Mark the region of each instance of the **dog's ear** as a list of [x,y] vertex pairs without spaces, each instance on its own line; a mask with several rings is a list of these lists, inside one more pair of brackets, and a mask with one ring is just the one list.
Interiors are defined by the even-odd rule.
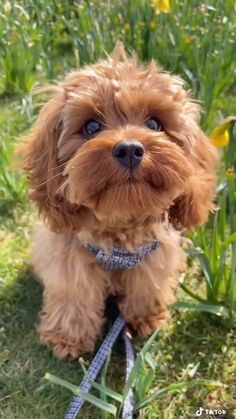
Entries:
[[60,134],[62,121],[61,116],[64,104],[64,99],[62,94],[56,96],[48,101],[42,109],[38,119],[29,135],[23,141],[18,150],[24,161],[23,168],[29,177],[30,187],[30,197],[36,203],[40,213],[43,217],[51,229],[56,232],[68,231],[75,229],[78,222],[78,207],[68,202],[59,189],[64,180],[62,175],[63,167],[58,160],[58,139]]
[[196,137],[196,141],[190,153],[191,153],[190,159],[193,167],[193,174],[187,183],[184,191],[176,200],[173,206],[170,207],[169,214],[170,222],[177,228],[189,228],[203,224],[207,219],[210,212],[214,211],[214,201],[216,181],[215,172],[215,167],[217,159],[217,154],[216,150],[204,133],[200,129]]

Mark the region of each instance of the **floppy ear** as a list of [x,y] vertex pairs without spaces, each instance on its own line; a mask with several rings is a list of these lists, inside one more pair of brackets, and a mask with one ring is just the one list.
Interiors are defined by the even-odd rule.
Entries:
[[42,109],[38,119],[31,132],[19,148],[19,153],[23,155],[24,163],[24,171],[28,174],[30,183],[30,198],[36,203],[40,213],[53,231],[58,232],[74,230],[78,223],[78,206],[74,204],[69,203],[59,190],[64,180],[62,174],[64,166],[59,164],[57,146],[61,128],[61,114],[64,103],[63,95],[58,95],[50,100]]
[[177,198],[174,204],[169,211],[169,217],[171,222],[176,228],[180,228],[184,227],[189,228],[203,224],[207,219],[210,212],[214,211],[214,201],[216,181],[215,172],[215,167],[217,159],[217,154],[216,150],[204,133],[200,129],[195,144],[190,152],[193,171],[193,175],[186,184],[186,188],[182,195]]

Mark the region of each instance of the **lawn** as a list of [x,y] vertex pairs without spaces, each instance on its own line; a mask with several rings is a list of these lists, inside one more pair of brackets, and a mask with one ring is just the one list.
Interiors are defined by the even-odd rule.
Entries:
[[[8,1],[3,0],[0,5],[0,242],[0,417],[8,419],[62,418],[72,396],[71,391],[44,379],[47,372],[78,385],[83,375],[83,369],[79,361],[60,361],[54,358],[49,349],[41,345],[36,330],[42,297],[42,289],[34,277],[30,267],[30,238],[37,218],[36,209],[27,199],[27,180],[14,166],[13,151],[20,138],[36,120],[43,97],[32,97],[32,88],[59,79],[69,70],[94,61],[112,51],[117,40],[121,40],[128,51],[135,50],[141,59],[146,61],[153,57],[167,70],[181,75],[202,104],[204,110],[201,123],[204,130],[210,135],[215,127],[220,126],[214,143],[219,146],[220,160],[218,171],[217,211],[205,226],[186,233],[192,244],[187,251],[189,255],[188,270],[182,278],[176,305],[172,309],[173,316],[166,328],[159,333],[136,369],[134,381],[137,418],[191,418],[199,406],[228,408],[232,419],[236,413],[236,358],[235,343],[236,281],[236,191],[235,173],[236,157],[236,133],[232,123],[220,124],[226,117],[236,114],[236,80],[235,61],[236,27],[235,4],[233,0],[192,1],[124,0],[110,1],[30,0]],[[124,387],[124,356],[121,346],[117,345],[106,368],[98,381],[122,394]],[[106,412],[86,403],[81,418],[110,418]],[[138,355],[145,342],[137,338],[133,342]],[[104,392],[96,390],[93,394],[104,400]],[[108,397],[106,401],[118,408],[120,404]],[[91,356],[84,356],[86,369],[91,360]],[[163,2],[169,10],[162,12]]]

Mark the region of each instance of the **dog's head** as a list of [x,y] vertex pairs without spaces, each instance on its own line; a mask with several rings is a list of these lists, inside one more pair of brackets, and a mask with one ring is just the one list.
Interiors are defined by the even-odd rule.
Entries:
[[54,97],[44,106],[36,123],[24,146],[26,158],[25,169],[30,175],[31,196],[54,231],[75,230],[79,228],[81,214],[91,210],[98,219],[114,223],[152,215],[159,221],[167,210],[173,225],[188,227],[200,224],[205,221],[211,208],[214,191],[214,173],[215,153],[208,140],[198,126],[199,114],[199,106],[191,100],[189,93],[183,87],[183,82],[180,78],[159,70],[153,61],[145,66],[139,65],[136,59],[124,57],[123,60],[112,58],[68,75],[62,83],[55,87]]

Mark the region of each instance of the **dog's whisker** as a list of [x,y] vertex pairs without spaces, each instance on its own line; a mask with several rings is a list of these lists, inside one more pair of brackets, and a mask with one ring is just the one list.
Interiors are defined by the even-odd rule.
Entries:
[[55,175],[43,182],[44,183],[39,184],[39,187],[42,187],[43,186],[55,178],[63,174],[63,171]]
[[67,162],[65,162],[61,164],[53,167],[47,170],[50,171],[51,171],[59,168],[66,165],[67,164],[69,163]]
[[64,193],[65,190],[68,185],[69,181],[68,183],[68,179],[64,181],[58,188],[55,193],[57,194],[55,195],[62,193]]
[[66,165],[70,163],[73,159],[73,157],[67,161],[62,163],[62,164],[56,166],[49,169],[49,171],[54,170],[61,167]]

